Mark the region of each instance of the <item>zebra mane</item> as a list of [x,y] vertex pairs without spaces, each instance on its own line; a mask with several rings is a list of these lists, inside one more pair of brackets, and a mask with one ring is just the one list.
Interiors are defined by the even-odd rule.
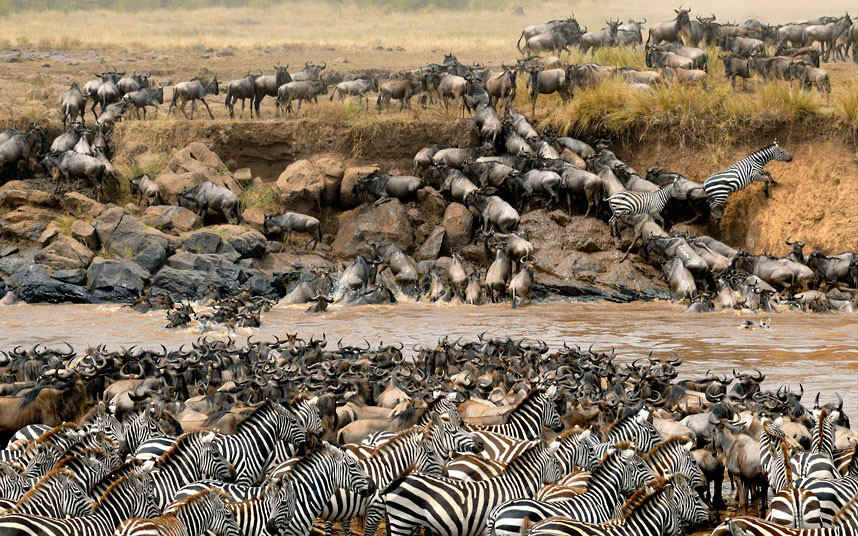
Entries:
[[639,410],[624,417],[623,418],[613,422],[604,428],[603,433],[603,437],[608,438],[612,432],[616,429],[621,427],[627,423],[630,422],[636,418],[640,412],[640,408]]
[[855,494],[835,515],[832,519],[832,526],[835,527],[840,523],[848,520],[854,516],[858,516],[858,494]]
[[825,421],[828,415],[828,408],[823,407],[817,417],[817,421],[815,424],[817,435],[815,444],[811,446],[811,452],[819,452],[821,445],[826,441],[824,428],[825,426]]
[[58,426],[52,428],[41,435],[27,446],[28,451],[34,444],[42,444],[54,438],[58,434],[71,430],[80,430],[79,426],[73,422],[65,422]]
[[648,504],[664,490],[666,486],[674,481],[675,474],[667,477],[657,476],[655,483],[645,485],[635,491],[629,499],[625,502],[621,508],[621,519],[626,520],[638,510]]
[[171,511],[173,515],[177,514],[179,509],[194,504],[199,501],[203,501],[207,500],[214,495],[218,496],[228,503],[230,502],[230,495],[218,488],[212,487],[213,488],[208,488],[193,494],[178,501],[172,506]]
[[565,431],[555,438],[555,441],[561,442],[561,443],[574,434],[579,434],[585,432],[587,429],[576,426]]
[[125,483],[125,482],[141,478],[138,474],[132,472],[119,477],[111,483],[98,499],[95,500],[93,507],[95,513],[104,502],[114,491],[116,489]]
[[612,455],[617,455],[620,451],[630,449],[636,449],[636,446],[630,441],[621,441],[613,444],[615,451],[608,450],[603,456],[594,472],[600,468]]
[[90,447],[85,449],[81,452],[75,455],[63,457],[56,463],[55,467],[58,468],[64,467],[73,461],[83,457],[95,457],[93,456],[107,457],[107,453],[103,449],[95,447]]
[[240,433],[246,428],[253,425],[257,420],[263,418],[268,410],[274,408],[274,403],[269,400],[265,400],[263,403],[255,407],[249,415],[237,425],[233,435]]
[[415,425],[400,432],[374,447],[369,456],[373,456],[385,450],[389,450],[409,435],[416,432],[427,433],[433,425],[433,421],[429,421],[425,426]]
[[774,141],[752,152],[749,156],[749,157],[763,152],[768,150],[779,145],[776,143],[778,142]]
[[185,449],[186,444],[190,443],[195,438],[200,436],[201,432],[188,432],[179,436],[171,447],[164,452],[156,461],[156,466],[159,466],[170,461],[176,452],[180,452]]
[[20,504],[22,501],[29,500],[33,495],[37,495],[42,492],[42,485],[52,480],[57,477],[62,476],[73,480],[75,475],[70,470],[60,467],[58,467],[53,469],[42,477],[20,498],[16,504]]
[[780,441],[780,450],[779,454],[781,455],[786,477],[786,489],[793,489],[793,478],[792,471],[790,463],[790,451],[789,446],[785,441]]
[[666,450],[677,444],[690,442],[691,438],[686,435],[677,435],[675,436],[671,436],[655,445],[654,447],[642,456],[644,461],[648,461],[657,456]]

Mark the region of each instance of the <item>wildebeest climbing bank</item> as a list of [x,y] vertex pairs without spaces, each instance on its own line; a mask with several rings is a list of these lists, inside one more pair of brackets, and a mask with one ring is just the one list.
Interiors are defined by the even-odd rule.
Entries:
[[341,2],[105,2],[62,1],[41,5],[0,5],[0,536],[140,536],[365,534],[460,536],[679,536],[858,536],[858,434],[855,430],[858,360],[854,337],[858,299],[858,16],[853,5],[670,3],[345,0]]

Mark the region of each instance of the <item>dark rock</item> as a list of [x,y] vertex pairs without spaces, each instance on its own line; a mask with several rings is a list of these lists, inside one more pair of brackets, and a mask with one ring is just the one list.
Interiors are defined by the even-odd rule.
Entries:
[[87,272],[87,287],[92,294],[94,301],[120,303],[129,302],[139,297],[150,274],[134,261],[107,259],[99,257],[94,259]]
[[273,299],[279,298],[279,292],[275,287],[271,278],[261,273],[255,273],[245,281],[243,288],[249,289],[253,295],[260,296],[264,296]]
[[56,270],[51,273],[51,277],[56,280],[75,285],[82,285],[86,283],[87,270],[83,269],[69,269],[65,270]]
[[216,253],[222,244],[221,236],[208,230],[201,230],[193,233],[185,239],[182,245],[183,249],[195,253]]
[[244,228],[227,234],[224,241],[234,249],[243,258],[258,258],[263,256],[266,252],[267,239],[261,233],[252,229]]
[[9,282],[11,286],[16,288],[18,299],[27,303],[61,303],[65,302],[78,303],[88,303],[92,300],[89,292],[83,287],[62,282],[50,277],[47,266],[34,263],[23,270],[12,275]]
[[63,209],[67,212],[76,217],[90,219],[98,217],[105,209],[105,205],[77,192],[70,192],[65,194],[62,200]]
[[145,246],[135,255],[130,259],[134,262],[138,264],[149,273],[157,271],[164,263],[168,255],[168,250],[159,243],[155,242]]
[[153,278],[151,288],[153,292],[165,292],[171,296],[173,300],[189,300],[200,299],[219,294],[219,282],[209,273],[196,270],[179,270],[165,265]]
[[167,205],[151,206],[147,208],[142,217],[143,222],[162,231],[168,231],[185,232],[190,231],[199,226],[201,222],[198,215],[189,209],[182,207]]
[[115,257],[134,260],[150,272],[155,272],[163,261],[176,247],[178,240],[152,228],[148,227],[139,219],[126,214],[121,208],[115,207],[104,211],[95,222],[96,231],[104,250]]
[[437,259],[441,254],[446,236],[446,231],[444,227],[438,225],[415,253],[414,258],[419,261]]
[[13,254],[18,253],[19,249],[17,246],[10,246],[0,250],[0,258],[8,257],[9,256]]
[[31,259],[27,259],[19,255],[11,255],[0,258],[0,274],[9,276],[24,269],[25,267],[33,262]]

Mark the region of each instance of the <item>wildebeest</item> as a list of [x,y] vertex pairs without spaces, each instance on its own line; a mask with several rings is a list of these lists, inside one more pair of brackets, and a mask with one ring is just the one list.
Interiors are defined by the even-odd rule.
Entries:
[[765,45],[761,40],[752,38],[737,36],[725,36],[720,39],[718,43],[721,48],[726,51],[731,51],[736,54],[744,57],[757,56],[761,56],[765,55]]
[[44,139],[44,130],[40,127],[36,126],[26,132],[13,132],[0,146],[0,172],[13,165],[17,167],[18,172],[23,172],[29,165],[30,158],[39,152]]
[[416,193],[422,186],[423,182],[420,178],[412,176],[405,176],[391,175],[373,172],[358,179],[352,189],[352,195],[357,196],[364,192],[369,193],[375,197],[377,201],[382,201],[391,197],[403,200],[415,197]]
[[634,48],[643,44],[641,26],[647,22],[646,17],[642,20],[638,21],[630,19],[620,25],[617,29],[616,44],[622,46],[630,46]]
[[651,38],[653,44],[658,44],[664,41],[671,42],[677,42],[681,41],[681,31],[689,26],[690,22],[689,15],[691,8],[683,9],[674,9],[676,15],[673,21],[658,23],[649,30],[648,42]]
[[150,75],[149,73],[133,73],[135,74],[122,76],[116,83],[121,94],[124,95],[141,89],[150,87],[149,79]]
[[553,29],[542,33],[538,34],[526,39],[524,47],[518,47],[519,52],[523,54],[529,54],[543,52],[551,52],[558,53],[566,50],[570,42],[565,33],[558,29]]
[[288,65],[284,66],[274,65],[275,75],[264,75],[258,76],[255,80],[255,98],[253,104],[256,111],[257,118],[260,117],[260,108],[262,100],[267,96],[277,98],[279,86],[292,81],[292,77],[288,71]]
[[743,89],[746,89],[746,80],[751,77],[751,74],[749,64],[750,60],[742,56],[731,54],[723,55],[723,54],[718,57],[723,61],[725,72],[725,76],[731,80],[731,87],[735,88],[736,77],[741,77],[742,81]]
[[776,56],[785,56],[790,58],[793,60],[804,60],[816,67],[820,67],[820,51],[813,47],[792,48],[785,46],[779,46],[776,51]]
[[113,78],[106,78],[97,90],[97,98],[100,105],[102,113],[104,112],[108,105],[120,101],[122,94]]
[[327,94],[327,85],[323,82],[319,80],[309,80],[305,81],[294,81],[286,83],[278,88],[277,97],[277,102],[278,114],[285,109],[288,114],[293,111],[292,104],[292,100],[298,100],[298,111],[300,111],[303,102],[313,102],[318,103],[318,95]]
[[245,108],[245,100],[250,99],[251,106],[250,111],[251,118],[253,117],[254,107],[254,100],[256,96],[256,79],[261,75],[261,71],[260,74],[253,74],[249,73],[240,79],[229,81],[225,91],[225,105],[229,111],[230,118],[234,118],[234,107],[237,100],[241,100],[241,114],[242,118]]
[[763,57],[754,57],[749,58],[749,66],[751,70],[757,73],[767,80],[774,79],[790,80],[789,68],[792,60],[790,58],[781,56]]
[[291,234],[293,231],[304,232],[310,234],[312,238],[308,246],[312,243],[313,249],[321,242],[321,225],[318,219],[308,215],[294,212],[284,212],[283,214],[277,215],[271,215],[267,214],[264,216],[263,231],[266,235],[274,233],[280,233],[281,239],[285,235],[287,242],[291,243]]
[[85,110],[86,100],[79,87],[76,82],[72,82],[71,86],[61,97],[61,108],[63,119],[63,124],[65,128],[69,122],[74,122],[79,115],[82,125],[85,121]]
[[376,103],[380,112],[383,107],[388,106],[391,99],[400,100],[400,112],[405,108],[410,108],[410,98],[426,88],[421,80],[417,80],[412,77],[408,77],[404,79],[388,80],[379,85],[379,92]]
[[494,107],[499,100],[504,99],[505,101],[504,107],[507,109],[516,95],[516,78],[517,74],[515,70],[502,66],[501,72],[495,73],[488,77],[485,83],[485,88],[490,97],[490,104]]
[[565,69],[554,69],[539,71],[535,69],[530,72],[530,77],[528,83],[530,94],[532,109],[532,115],[535,115],[535,107],[539,94],[549,94],[557,92],[561,97],[562,102],[565,103],[573,98],[572,83],[572,66]]
[[174,86],[171,102],[168,113],[170,113],[178,106],[185,117],[188,118],[185,108],[187,102],[191,101],[191,112],[190,119],[192,119],[196,108],[196,100],[201,101],[206,108],[209,114],[211,119],[215,119],[205,99],[207,95],[219,95],[219,87],[216,75],[209,81],[196,77],[187,82],[182,82]]
[[788,45],[792,47],[805,47],[807,40],[805,30],[806,26],[802,24],[787,24],[779,28],[777,32],[777,39],[779,47],[783,47]]
[[461,99],[462,114],[464,118],[466,105],[464,97],[469,90],[470,82],[465,78],[460,76],[449,74],[443,74],[439,81],[437,89],[445,109],[448,110],[449,102],[450,99]]
[[849,29],[852,24],[852,20],[847,12],[844,16],[831,23],[818,25],[812,25],[806,26],[804,30],[806,39],[805,44],[810,45],[816,42],[819,43],[824,60],[828,60],[838,37]]
[[579,44],[582,53],[586,53],[589,51],[594,51],[599,48],[614,46],[616,44],[617,30],[621,22],[620,21],[606,20],[608,26],[598,31],[588,32],[582,35]]
[[308,81],[319,80],[321,72],[326,69],[326,62],[320,65],[312,64],[311,62],[307,61],[301,71],[290,73],[291,81]]
[[[82,127],[78,124],[72,124],[72,126],[65,132],[56,137],[52,142],[49,150],[53,152],[61,152],[73,149],[80,139],[84,131]],[[0,145],[1,147],[5,140],[0,139]]]
[[482,142],[495,145],[498,137],[502,131],[502,122],[497,114],[496,110],[488,104],[484,103],[479,103],[474,110],[474,120],[477,127],[480,131],[480,138]]
[[110,104],[106,108],[106,109],[99,114],[96,120],[97,125],[104,125],[109,126],[116,122],[120,121],[128,106],[128,102],[123,100]]
[[698,69],[692,69],[677,67],[664,66],[664,72],[668,80],[679,83],[696,85],[697,84],[702,85],[705,89],[706,85],[706,81],[708,76],[706,72]]
[[655,45],[647,45],[646,49],[645,60],[647,67],[667,67],[683,69],[693,69],[694,61],[691,59],[663,49]]
[[789,66],[790,79],[800,81],[802,89],[809,90],[814,86],[820,92],[826,93],[827,97],[830,97],[831,87],[829,76],[826,70],[817,68],[807,62],[801,61],[793,61]]
[[96,190],[96,200],[101,200],[103,196],[103,187],[105,180],[111,175],[111,170],[106,164],[95,157],[70,151],[61,153],[50,153],[43,158],[42,163],[57,183],[55,192],[59,191],[61,178],[67,180],[84,178],[88,179]]
[[157,110],[157,106],[164,103],[164,87],[146,88],[127,93],[123,96],[123,100],[127,103],[133,105],[135,109],[135,114],[138,119],[140,118],[140,110],[143,109],[143,119],[146,119],[147,107],[152,106]]
[[205,181],[180,193],[178,199],[179,206],[196,209],[197,214],[203,219],[209,210],[221,213],[230,223],[241,223],[239,198],[231,191],[223,186],[217,185],[210,181]]
[[520,219],[519,213],[508,203],[499,197],[494,195],[485,195],[476,190],[469,193],[464,200],[466,206],[471,207],[475,210],[482,219],[484,232],[488,232],[493,225],[496,230],[503,232],[510,232],[515,230],[518,226]]
[[823,252],[816,250],[809,255],[807,261],[807,265],[819,276],[820,280],[832,283],[843,282],[854,284],[856,283],[851,280],[850,267],[858,256],[852,253],[847,253],[831,256],[827,256]]
[[692,68],[708,71],[708,57],[706,51],[695,47],[684,46],[678,43],[665,43],[658,46],[659,49],[675,53],[680,56],[686,57],[692,60]]
[[369,103],[369,99],[367,95],[370,91],[374,91],[378,92],[379,88],[377,78],[373,77],[369,79],[359,79],[341,82],[336,85],[330,96],[329,100],[333,101],[336,96],[342,101],[346,96],[357,96],[359,100],[365,102],[365,108],[368,109]]
[[160,186],[146,174],[143,174],[130,180],[130,188],[132,195],[136,193],[138,196],[138,206],[145,198],[147,206],[163,204]]

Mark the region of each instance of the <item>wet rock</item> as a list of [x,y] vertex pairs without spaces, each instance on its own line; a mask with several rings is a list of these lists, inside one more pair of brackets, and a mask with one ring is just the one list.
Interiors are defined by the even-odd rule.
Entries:
[[93,301],[120,303],[130,302],[139,297],[150,274],[136,262],[124,260],[108,259],[99,257],[94,259],[87,272],[86,277],[87,287],[91,294]]
[[446,236],[446,229],[442,226],[437,226],[415,253],[414,258],[419,261],[437,259],[441,254]]
[[446,231],[447,244],[450,249],[457,249],[465,246],[470,242],[473,223],[473,216],[469,210],[463,205],[458,203],[450,203],[446,208],[443,218],[443,226]]
[[51,277],[59,281],[75,285],[84,285],[86,282],[87,270],[80,268],[81,269],[56,270],[51,273]]
[[86,288],[56,280],[50,277],[48,267],[40,264],[32,264],[11,276],[9,282],[16,290],[19,300],[29,303],[61,303],[65,302],[78,303],[90,303],[90,296]]
[[219,281],[207,272],[195,270],[181,270],[166,266],[159,270],[152,280],[151,288],[153,292],[165,292],[171,296],[173,300],[195,300],[218,294]]
[[360,199],[356,197],[352,194],[352,190],[359,179],[371,173],[379,171],[379,166],[362,166],[360,167],[352,167],[345,169],[340,188],[339,202],[341,207],[346,208],[353,208],[361,203]]
[[200,220],[198,215],[194,212],[186,208],[182,207],[166,205],[147,207],[141,219],[145,224],[165,232],[171,231],[175,231],[179,233],[190,231],[200,226]]
[[96,218],[105,210],[106,206],[84,195],[77,192],[68,192],[63,196],[62,203],[63,209],[68,213],[76,217],[86,219]]
[[99,247],[98,237],[94,227],[88,223],[82,220],[76,220],[72,225],[70,230],[71,236],[83,244],[91,250],[96,251]]
[[372,241],[382,243],[394,242],[404,249],[408,249],[414,244],[414,230],[408,217],[406,208],[395,198],[378,205],[372,204],[365,204],[355,209],[341,213],[338,218],[338,231],[332,247],[335,254],[342,257],[351,257],[368,251],[368,242]]
[[28,259],[20,255],[10,255],[0,258],[0,274],[7,276],[11,275],[22,270],[32,263],[32,259]]
[[0,258],[2,258],[7,257],[16,253],[18,253],[19,249],[17,246],[10,246],[0,250]]
[[22,205],[53,205],[55,201],[50,192],[33,188],[29,182],[18,180],[14,180],[6,183],[0,189],[0,205],[5,205],[10,207]]
[[4,215],[0,222],[0,231],[16,239],[36,242],[46,228],[59,214],[54,211],[28,205],[24,205]]
[[183,249],[195,253],[216,253],[222,244],[222,240],[219,234],[206,230],[202,230],[193,233],[185,239],[182,245]]
[[168,249],[161,244],[154,242],[146,245],[133,256],[131,260],[139,265],[150,273],[157,271],[159,267],[163,265],[168,255]]
[[279,298],[279,294],[276,288],[274,287],[272,279],[264,274],[260,273],[255,273],[247,279],[243,285],[243,288],[249,289],[254,296],[264,296],[271,299],[275,299]]
[[261,257],[265,254],[267,241],[265,237],[258,231],[247,227],[234,225],[220,225],[207,228],[212,232],[216,233],[221,236],[224,243],[229,246],[237,252],[241,258],[257,258]]
[[66,269],[86,268],[94,257],[94,253],[81,243],[68,236],[62,235],[58,235],[49,245],[37,253],[34,258],[37,263],[43,264],[57,270]]

